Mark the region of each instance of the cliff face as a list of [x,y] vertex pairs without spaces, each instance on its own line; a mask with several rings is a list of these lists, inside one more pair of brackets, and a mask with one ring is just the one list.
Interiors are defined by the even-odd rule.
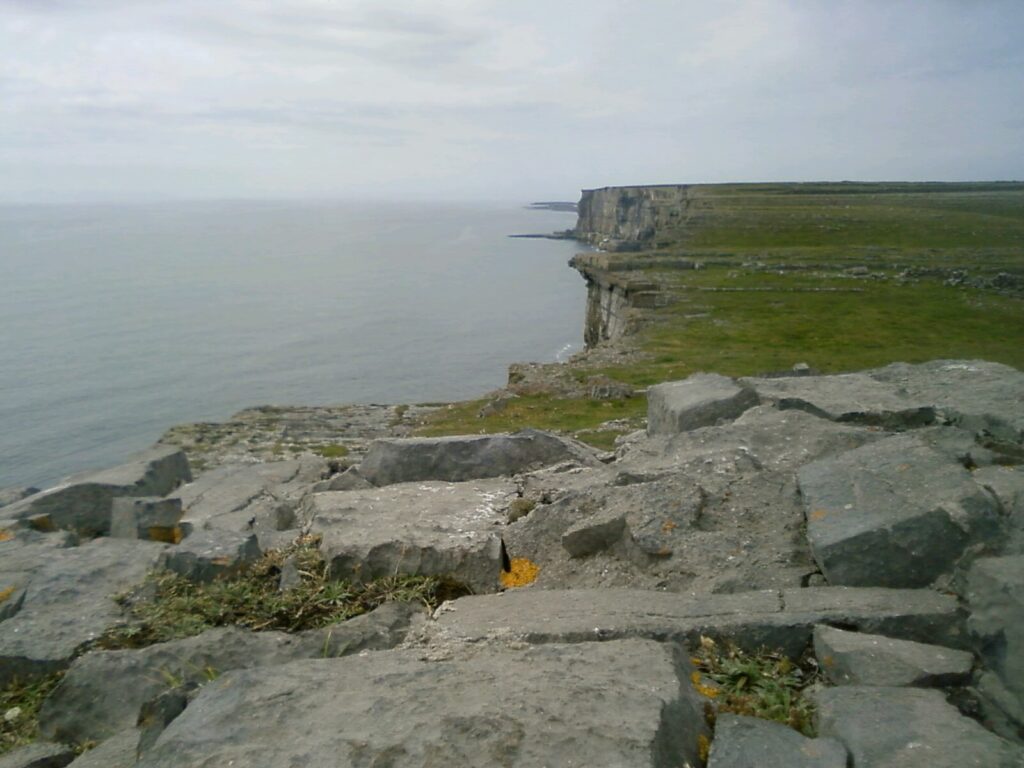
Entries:
[[665,185],[661,186],[608,187],[583,191],[578,207],[576,238],[608,251],[627,251],[656,247],[656,233],[679,226],[684,218],[688,201],[688,185]]
[[608,271],[607,257],[600,254],[579,254],[569,261],[571,266],[579,271],[586,281],[588,292],[584,336],[586,347],[591,349],[604,341],[616,340],[630,331],[633,318],[632,308],[651,308],[663,305],[666,298],[655,282]]

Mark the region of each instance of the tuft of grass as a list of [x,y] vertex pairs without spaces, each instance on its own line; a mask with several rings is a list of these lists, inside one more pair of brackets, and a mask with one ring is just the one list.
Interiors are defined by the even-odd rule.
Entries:
[[311,445],[310,448],[313,452],[325,458],[342,458],[348,456],[349,450],[345,445],[338,443],[326,443],[317,445]]
[[[327,626],[369,611],[387,601],[421,602],[432,609],[443,601],[470,592],[467,588],[451,579],[437,576],[399,575],[358,583],[331,579],[314,537],[306,537],[287,548],[269,552],[249,570],[241,575],[204,584],[196,584],[176,574],[163,572],[151,574],[141,589],[117,598],[129,615],[128,623],[104,633],[97,646],[106,649],[137,648],[195,635],[214,627],[234,625],[256,630],[277,630],[293,632]],[[300,581],[290,589],[282,591],[279,587],[282,569],[288,559],[295,563]]]
[[63,670],[51,675],[25,683],[15,679],[4,688],[0,688],[0,755],[13,749],[34,742],[37,736],[39,710],[44,701],[61,680],[64,674]]
[[811,657],[807,657],[797,664],[780,652],[762,649],[755,653],[747,653],[730,643],[720,643],[702,636],[700,646],[692,660],[698,670],[694,675],[697,690],[715,701],[718,711],[757,717],[782,723],[810,737],[815,735],[813,702],[803,694],[810,685],[820,680],[819,670]]

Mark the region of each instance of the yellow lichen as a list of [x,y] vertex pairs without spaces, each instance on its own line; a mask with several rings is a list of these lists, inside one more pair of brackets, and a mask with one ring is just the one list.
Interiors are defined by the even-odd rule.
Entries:
[[536,579],[540,569],[536,564],[526,558],[513,558],[511,561],[511,569],[508,571],[502,571],[500,575],[501,585],[507,588],[521,587],[532,583]]
[[12,586],[5,589],[0,590],[0,604],[1,604],[8,600],[15,591],[15,587]]
[[706,763],[708,759],[710,750],[710,740],[705,734],[698,734],[698,756],[702,763]]
[[8,541],[14,538],[14,533],[9,529],[0,529],[0,542]]
[[163,527],[165,526],[154,526],[147,529],[147,535],[150,540],[155,541],[172,544],[179,544],[183,537],[182,529],[178,526]]

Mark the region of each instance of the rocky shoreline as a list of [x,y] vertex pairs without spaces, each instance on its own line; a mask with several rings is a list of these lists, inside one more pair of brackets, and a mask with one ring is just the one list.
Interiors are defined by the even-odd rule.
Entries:
[[[80,478],[0,507],[0,681],[64,674],[39,713],[41,740],[0,757],[1,766],[398,765],[697,765],[1012,766],[1023,764],[1024,596],[1024,373],[984,361],[938,361],[841,375],[732,379],[707,373],[650,388],[647,430],[628,435],[611,454],[544,432],[425,439],[381,435],[404,427],[393,411],[291,413],[260,445],[285,435],[320,446],[353,441],[342,462],[310,452],[263,461],[241,440],[194,478],[183,450],[161,445],[124,466]],[[357,580],[404,573],[445,575],[471,586],[475,594],[446,602],[431,614],[397,602],[330,628],[290,634],[227,628],[133,650],[101,650],[96,639],[131,620],[111,595],[137,587],[154,568],[200,583],[244,572],[249,562],[302,536],[313,537],[333,577]],[[690,657],[711,641],[815,659],[823,677],[806,692],[817,705],[816,739],[774,723],[719,711],[715,682],[704,678]],[[532,583],[503,588],[502,575],[524,560],[538,568]],[[364,434],[342,437],[334,432],[346,418]]]

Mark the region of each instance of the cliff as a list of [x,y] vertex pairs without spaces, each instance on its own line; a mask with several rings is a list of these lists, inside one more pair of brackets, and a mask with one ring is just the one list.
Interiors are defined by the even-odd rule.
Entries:
[[664,185],[658,186],[609,187],[597,189],[583,190],[578,206],[578,221],[575,233],[578,239],[609,251],[632,251],[656,246],[655,234],[679,227],[686,215],[690,185]]

